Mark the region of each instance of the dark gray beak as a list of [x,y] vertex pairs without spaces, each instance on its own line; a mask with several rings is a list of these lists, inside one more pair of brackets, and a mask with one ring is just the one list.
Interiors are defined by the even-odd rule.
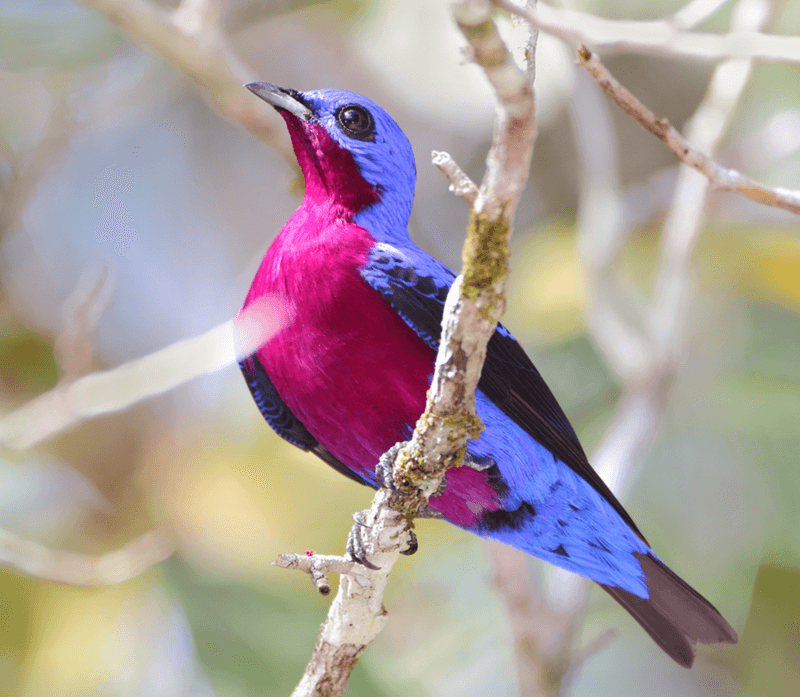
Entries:
[[313,114],[302,98],[301,93],[269,83],[261,82],[253,82],[245,85],[245,87],[279,111],[284,110],[289,112],[298,118],[304,121],[308,121],[313,118]]

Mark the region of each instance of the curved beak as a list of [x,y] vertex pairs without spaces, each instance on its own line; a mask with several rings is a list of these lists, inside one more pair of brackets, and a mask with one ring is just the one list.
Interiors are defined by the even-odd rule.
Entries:
[[281,87],[270,83],[260,82],[255,82],[244,85],[245,87],[279,111],[287,111],[303,121],[310,121],[314,117],[313,113],[303,98],[302,94],[298,91]]

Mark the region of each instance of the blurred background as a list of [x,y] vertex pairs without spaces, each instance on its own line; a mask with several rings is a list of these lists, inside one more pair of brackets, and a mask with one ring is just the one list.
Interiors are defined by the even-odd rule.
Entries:
[[[123,411],[98,418],[26,451],[0,450],[0,529],[54,548],[99,555],[162,523],[176,531],[177,553],[171,560],[122,585],[81,589],[0,569],[0,694],[15,697],[177,695],[288,695],[302,673],[331,599],[320,597],[305,577],[269,565],[281,552],[342,552],[353,511],[368,507],[372,494],[280,440],[262,420],[235,366]],[[3,0],[0,9],[0,408],[7,413],[66,378],[124,363],[233,317],[272,238],[299,203],[297,176],[281,156],[211,108],[186,75],[135,44],[101,15],[66,0]],[[660,556],[714,603],[741,634],[738,646],[702,650],[692,672],[675,666],[609,597],[594,589],[579,645],[614,627],[617,638],[573,672],[564,692],[577,695],[800,695],[800,240],[797,217],[730,194],[714,194],[692,271],[697,287],[677,378],[655,440],[627,485],[626,506]],[[260,79],[300,89],[342,87],[368,95],[393,115],[414,145],[419,179],[410,235],[426,250],[458,269],[468,209],[429,162],[431,150],[447,150],[478,181],[493,128],[492,96],[478,68],[464,64],[461,38],[444,3],[416,0],[229,0],[224,22],[232,47]],[[539,132],[530,179],[517,216],[506,323],[529,351],[591,453],[607,427],[621,390],[586,330],[587,283],[575,235],[582,172],[572,113],[575,90],[596,90],[565,45],[542,35],[536,61]],[[396,565],[386,600],[390,622],[355,670],[347,695],[513,695],[516,681],[508,624],[484,543],[446,524],[419,522],[420,553]],[[800,186],[800,84],[795,66],[759,64],[717,159],[773,185]],[[660,230],[676,178],[676,158],[608,103],[626,218],[635,231],[620,260],[628,290],[645,298],[651,293]],[[656,113],[680,128],[704,95],[713,64],[621,53],[605,59],[612,72]],[[656,19],[679,9],[681,1],[577,0],[569,6],[606,17]],[[800,32],[800,4],[776,0],[767,32],[790,35]],[[103,305],[89,336],[74,329],[93,292]],[[730,24],[730,3],[700,28],[724,32]]]

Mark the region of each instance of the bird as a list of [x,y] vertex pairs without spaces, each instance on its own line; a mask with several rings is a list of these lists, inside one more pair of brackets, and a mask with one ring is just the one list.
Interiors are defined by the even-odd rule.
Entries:
[[[267,297],[279,302],[284,318],[279,331],[239,364],[250,392],[266,421],[281,438],[317,456],[344,476],[369,487],[379,487],[376,465],[387,450],[409,438],[424,408],[440,338],[444,303],[457,274],[411,241],[408,224],[415,193],[416,168],[412,145],[392,117],[371,100],[352,92],[331,88],[304,92],[257,81],[244,86],[274,108],[284,120],[305,182],[303,202],[270,244],[239,313]],[[479,536],[493,539],[596,582],[627,610],[661,648],[682,667],[692,667],[697,644],[736,643],[737,633],[710,603],[657,558],[640,530],[589,462],[571,424],[536,368],[509,330],[499,323],[489,342],[476,396],[476,410],[485,427],[479,438],[469,441],[463,465],[446,471],[444,490],[429,499],[430,513]]]

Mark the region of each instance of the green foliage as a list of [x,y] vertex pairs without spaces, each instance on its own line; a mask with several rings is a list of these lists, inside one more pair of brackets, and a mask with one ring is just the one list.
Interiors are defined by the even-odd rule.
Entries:
[[0,324],[0,387],[4,392],[12,394],[17,398],[38,393],[54,386],[57,379],[57,367],[54,356],[52,338],[27,327],[20,322],[15,321],[7,324]]
[[[328,600],[321,601],[310,584],[300,573],[294,579],[302,592],[292,595],[266,584],[256,588],[232,581],[199,574],[180,562],[172,562],[167,565],[165,583],[180,599],[188,616],[198,654],[212,682],[222,694],[244,697],[283,697],[290,694],[302,675],[317,639],[320,624],[326,615]],[[361,665],[353,673],[347,693],[351,697],[380,697],[393,694],[374,681]]]
[[749,693],[763,697],[782,697],[800,694],[800,568],[781,561],[764,562],[758,570],[748,617],[739,643],[728,657],[731,670],[737,677],[739,682]]

